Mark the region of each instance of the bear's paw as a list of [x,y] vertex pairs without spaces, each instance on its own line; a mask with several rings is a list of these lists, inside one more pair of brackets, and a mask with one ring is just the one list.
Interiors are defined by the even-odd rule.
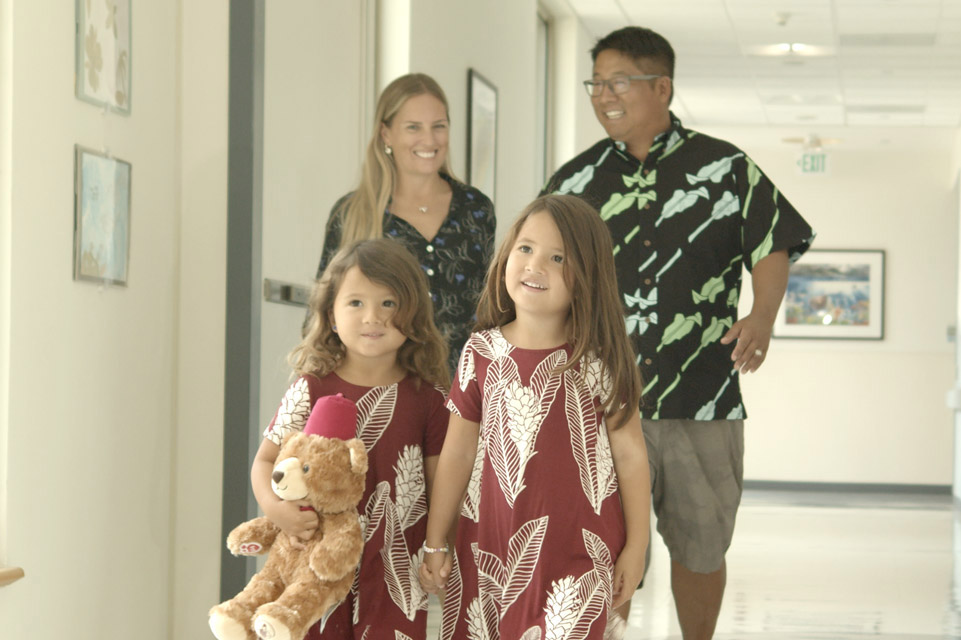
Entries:
[[290,630],[281,622],[272,616],[265,614],[260,614],[255,618],[253,626],[255,632],[260,640],[292,640]]

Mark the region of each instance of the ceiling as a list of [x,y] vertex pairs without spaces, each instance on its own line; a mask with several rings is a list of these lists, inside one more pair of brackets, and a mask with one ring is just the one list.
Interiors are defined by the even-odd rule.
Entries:
[[[858,128],[936,128],[961,126],[961,0],[565,0],[595,39],[628,24],[647,26],[667,37],[677,53],[673,110],[687,124],[702,126],[767,125],[811,132],[843,130],[855,135]],[[784,51],[783,43],[802,43],[798,51]]]

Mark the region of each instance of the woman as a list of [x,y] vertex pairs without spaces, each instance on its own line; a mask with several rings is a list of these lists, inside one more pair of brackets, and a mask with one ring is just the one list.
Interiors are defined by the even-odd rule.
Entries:
[[415,73],[399,77],[384,89],[377,104],[374,132],[366,150],[360,183],[355,190],[339,199],[330,213],[318,273],[319,277],[338,248],[356,241],[383,236],[401,241],[414,255],[428,276],[436,324],[449,342],[451,371],[472,328],[475,309],[493,251],[496,221],[492,204],[488,197],[453,177],[449,164],[449,111],[446,96],[436,81],[424,74]]

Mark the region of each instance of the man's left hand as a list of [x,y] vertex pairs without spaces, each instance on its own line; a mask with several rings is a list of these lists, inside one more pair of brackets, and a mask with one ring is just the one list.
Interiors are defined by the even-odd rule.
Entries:
[[735,322],[732,326],[720,340],[721,344],[729,344],[736,339],[736,344],[732,354],[733,368],[739,370],[740,373],[749,373],[757,370],[765,360],[772,333],[772,327],[770,323],[757,317],[752,313]]

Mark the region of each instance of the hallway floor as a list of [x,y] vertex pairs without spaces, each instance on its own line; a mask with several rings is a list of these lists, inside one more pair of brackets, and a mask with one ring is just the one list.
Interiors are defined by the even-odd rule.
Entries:
[[[876,637],[895,640],[961,639],[961,513],[948,495],[937,495],[773,491],[768,489],[745,491],[732,547],[728,554],[728,584],[715,638],[719,640],[849,640]],[[670,592],[670,564],[666,550],[655,532],[655,548],[645,587],[634,597],[626,640],[673,640],[681,638]],[[429,639],[436,637],[437,603],[431,600]]]

